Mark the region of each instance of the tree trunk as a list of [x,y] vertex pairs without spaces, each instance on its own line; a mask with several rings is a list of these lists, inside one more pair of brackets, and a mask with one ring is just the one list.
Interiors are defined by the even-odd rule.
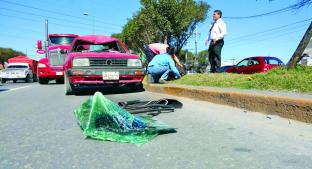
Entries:
[[293,55],[289,61],[287,65],[288,69],[294,68],[297,64],[307,46],[311,39],[312,35],[312,23],[311,21],[310,25],[301,41],[298,46],[296,50]]
[[165,35],[164,40],[164,44],[167,44],[168,42],[167,35]]

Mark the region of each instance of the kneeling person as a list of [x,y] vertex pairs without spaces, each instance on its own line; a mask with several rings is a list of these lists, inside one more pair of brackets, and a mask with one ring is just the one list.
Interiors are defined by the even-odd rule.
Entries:
[[177,68],[173,59],[172,60],[172,56],[167,53],[163,53],[155,56],[154,57],[148,65],[147,72],[151,75],[153,83],[165,83],[168,79],[169,73],[172,73],[174,77],[174,79],[177,79],[181,77],[181,76]]

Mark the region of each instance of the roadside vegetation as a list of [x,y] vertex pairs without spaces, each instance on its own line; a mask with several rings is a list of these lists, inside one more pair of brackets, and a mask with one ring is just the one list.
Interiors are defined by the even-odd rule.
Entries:
[[2,64],[9,59],[13,57],[21,55],[26,55],[23,52],[17,51],[10,48],[6,48],[0,47],[0,64]]
[[301,92],[308,93],[312,93],[312,67],[297,66],[297,67],[293,69],[281,68],[277,68],[273,69],[267,73],[255,74],[251,75],[233,74],[226,73],[214,74],[195,74],[187,75],[176,81],[172,81],[171,83],[178,84],[190,85],[199,86],[224,87],[229,88],[252,89],[266,90],[283,91]]

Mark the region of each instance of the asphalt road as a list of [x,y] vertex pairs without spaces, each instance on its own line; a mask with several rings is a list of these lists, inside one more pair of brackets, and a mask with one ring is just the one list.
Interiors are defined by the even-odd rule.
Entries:
[[[176,168],[215,169],[312,169],[312,125],[272,116],[262,114],[185,98],[178,98],[184,105],[183,109],[169,114],[161,114],[155,118],[177,129],[177,133],[158,136],[148,143],[140,147],[130,144],[85,139],[73,115],[73,110],[89,97],[93,93],[88,93],[78,96],[64,96],[64,86],[60,84],[42,85],[35,83],[19,83],[15,84],[10,83],[0,87],[0,169],[31,168],[53,169],[88,168],[92,169],[139,168],[168,168],[172,169]],[[114,101],[122,101],[143,99],[177,98],[172,96],[146,92],[129,93],[124,89],[110,89],[103,91],[106,97]]]

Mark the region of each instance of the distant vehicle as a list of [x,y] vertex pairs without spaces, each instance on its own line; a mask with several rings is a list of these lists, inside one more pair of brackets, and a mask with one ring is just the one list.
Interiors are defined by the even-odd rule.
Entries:
[[64,65],[65,73],[64,79],[65,83],[65,89],[66,95],[75,94],[79,88],[82,88],[94,86],[100,86],[111,85],[115,86],[124,85],[129,85],[133,89],[138,89],[143,88],[142,83],[145,74],[145,70],[140,59],[137,55],[130,54],[128,50],[124,44],[116,38],[99,35],[91,35],[87,36],[82,36],[78,37],[73,41],[70,52],[66,58]]
[[9,80],[13,80],[14,84],[17,80],[23,80],[27,82],[34,81],[32,82],[36,82],[37,80],[36,69],[37,71],[37,61],[30,58],[26,56],[18,56],[8,59],[8,63],[5,70],[4,68],[2,71],[1,76],[2,83],[4,83]]
[[235,66],[226,70],[227,73],[249,74],[258,73],[263,73],[267,72],[271,69],[278,66],[284,65],[284,63],[279,59],[275,57],[266,56],[262,57],[260,56],[258,57],[252,57],[244,59],[241,61]]
[[50,34],[48,35],[47,46],[46,51],[42,49],[42,43],[40,40],[37,42],[37,46],[38,50],[37,53],[41,54],[45,54],[46,57],[39,60],[38,65],[38,71],[37,69],[38,79],[40,84],[47,84],[51,80],[56,80],[57,83],[63,83],[64,77],[64,73],[63,64],[66,56],[70,47],[71,43],[78,35],[72,34]]
[[17,80],[22,80],[29,83],[30,82],[34,79],[35,79],[35,74],[33,74],[32,67],[27,63],[9,63],[7,67],[3,70],[1,70],[0,75],[1,81],[2,83],[6,83],[6,81],[13,80],[14,84],[15,82],[16,84]]

